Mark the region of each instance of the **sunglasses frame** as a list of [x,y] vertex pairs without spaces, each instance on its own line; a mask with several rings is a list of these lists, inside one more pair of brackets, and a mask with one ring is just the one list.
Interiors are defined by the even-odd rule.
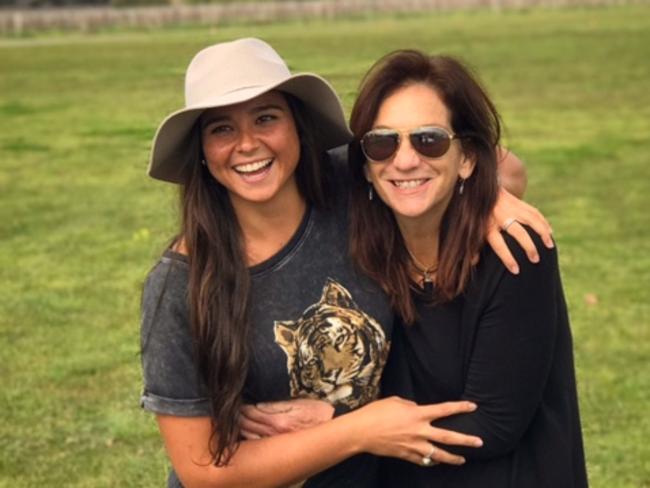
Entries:
[[[386,128],[379,128],[373,129],[365,133],[361,138],[359,142],[362,151],[367,160],[371,162],[381,163],[389,161],[396,155],[402,143],[402,136],[406,134],[413,150],[423,157],[429,159],[438,159],[443,157],[449,150],[453,140],[461,139],[462,137],[449,131],[443,127],[432,125],[426,125],[408,129]],[[434,129],[445,134],[448,138],[449,144],[445,152],[438,156],[428,156],[417,149],[410,139],[413,134],[428,129]],[[375,133],[383,133],[387,135],[397,134],[397,145],[395,149],[387,158],[381,159],[373,159],[368,155],[364,146],[364,139],[369,135]]]

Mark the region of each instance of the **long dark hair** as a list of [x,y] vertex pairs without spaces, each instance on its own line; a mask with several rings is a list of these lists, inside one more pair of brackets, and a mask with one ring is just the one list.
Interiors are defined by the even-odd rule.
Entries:
[[435,300],[440,302],[447,301],[462,293],[471,275],[472,269],[484,241],[489,217],[497,196],[496,164],[500,130],[499,116],[486,92],[465,66],[455,59],[447,56],[428,56],[415,50],[400,50],[392,53],[379,60],[364,77],[359,94],[352,110],[350,123],[354,138],[349,151],[352,179],[351,216],[351,253],[359,267],[376,280],[389,295],[394,307],[408,324],[415,320],[415,311],[410,292],[414,284],[410,277],[410,259],[392,211],[378,198],[369,201],[366,181],[363,168],[366,162],[360,147],[360,139],[373,125],[382,102],[399,88],[416,83],[424,83],[435,90],[451,112],[451,126],[454,133],[460,135],[463,153],[475,159],[476,164],[472,174],[465,182],[462,196],[455,191],[442,220],[439,240],[438,267],[436,275]]
[[[226,188],[216,181],[202,161],[198,123],[195,128],[188,167],[180,196],[182,212],[180,237],[184,239],[189,259],[189,299],[190,321],[196,354],[198,370],[207,387],[212,413],[212,433],[210,447],[214,463],[221,466],[227,463],[237,447],[239,436],[238,418],[249,364],[249,316],[251,284],[240,229]],[[300,100],[284,93],[293,115],[300,140],[300,159],[296,171],[297,187],[309,206],[326,206],[326,175],[321,152],[315,141],[316,128],[308,110]]]

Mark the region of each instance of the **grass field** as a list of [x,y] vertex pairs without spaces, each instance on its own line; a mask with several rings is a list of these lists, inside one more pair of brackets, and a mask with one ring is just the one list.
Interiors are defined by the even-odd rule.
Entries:
[[0,39],[0,487],[63,486],[163,486],[168,467],[153,418],[137,407],[141,385],[138,354],[139,298],[142,280],[176,226],[174,192],[168,186],[148,180],[144,171],[151,137],[162,116],[182,105],[183,72],[190,58],[200,47],[221,40],[253,35],[269,40],[295,69],[315,71],[331,80],[350,108],[360,76],[381,54],[401,46],[460,55],[477,69],[499,106],[507,126],[506,144],[527,162],[530,178],[527,199],[546,213],[554,227],[572,319],[589,475],[594,488],[650,488],[650,217],[650,6],[577,10],[524,10],[516,12],[466,12],[253,26],[232,26],[216,29],[183,28],[142,33],[131,31],[111,32],[88,37],[52,35],[30,39]]

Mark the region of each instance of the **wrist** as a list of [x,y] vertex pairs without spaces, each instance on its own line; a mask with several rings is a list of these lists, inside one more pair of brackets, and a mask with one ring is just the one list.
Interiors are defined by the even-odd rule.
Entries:
[[332,421],[338,423],[341,427],[342,431],[345,432],[346,444],[351,450],[352,455],[370,452],[370,448],[368,430],[364,426],[364,422],[366,417],[363,413],[363,407],[355,410],[351,410],[346,408],[337,409],[341,412],[335,415]]

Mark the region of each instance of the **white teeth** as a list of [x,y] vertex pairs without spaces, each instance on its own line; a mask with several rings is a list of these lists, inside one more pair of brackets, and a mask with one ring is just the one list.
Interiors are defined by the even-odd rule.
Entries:
[[393,184],[399,188],[409,189],[410,188],[414,188],[422,184],[427,180],[425,179],[418,179],[416,180],[395,180],[394,179]]
[[235,171],[242,173],[252,173],[258,171],[263,168],[271,164],[274,159],[270,158],[263,160],[246,164],[238,165],[234,167]]

